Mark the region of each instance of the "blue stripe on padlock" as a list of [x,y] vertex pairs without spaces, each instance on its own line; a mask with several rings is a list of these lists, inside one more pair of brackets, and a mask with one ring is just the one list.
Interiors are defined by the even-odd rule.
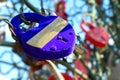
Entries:
[[[52,23],[56,21],[59,17],[55,16],[46,16],[46,17],[36,13],[24,13],[25,18],[27,21],[38,22],[40,26],[32,28],[26,32],[24,32],[21,28],[20,30],[19,26],[22,22],[21,18],[20,20],[20,15],[15,16],[11,21],[11,24],[14,26],[15,30],[14,30],[17,37],[21,40],[23,47],[23,48],[27,55],[28,55],[33,58],[41,60],[50,60],[62,58],[68,55],[73,52],[74,47],[75,43],[75,33],[71,25],[67,23],[68,24],[64,26],[66,27],[62,29],[53,37],[45,44],[44,45],[43,47],[36,47],[29,44],[27,42],[37,34],[46,28]],[[61,24],[62,25],[62,22],[67,22],[65,21],[59,21],[59,22],[52,24],[51,28],[48,29],[54,28],[53,29],[58,25],[57,23]],[[47,33],[48,37],[50,36]],[[61,26],[57,26],[60,27],[61,27]],[[39,39],[40,40],[43,38]],[[44,40],[47,38],[43,39]],[[42,41],[39,43],[40,44]],[[51,32],[50,30],[49,32]],[[36,40],[35,42],[37,42]],[[44,35],[43,36],[44,38]]]

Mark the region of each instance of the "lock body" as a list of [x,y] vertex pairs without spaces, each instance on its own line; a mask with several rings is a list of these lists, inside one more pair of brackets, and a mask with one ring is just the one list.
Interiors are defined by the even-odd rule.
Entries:
[[[87,69],[82,62],[78,59],[77,60],[76,59],[74,63],[75,67],[76,68],[81,71],[84,76],[86,77],[90,74],[89,73]],[[78,80],[84,80],[84,78],[83,78],[79,75],[76,76]]]
[[[103,48],[104,47],[108,44],[108,41],[110,37],[107,31],[102,27],[97,27],[92,23],[86,21],[82,21],[80,24],[80,26],[85,33],[86,33],[86,38],[85,36],[86,40],[88,40],[89,41],[96,46]],[[84,27],[84,25],[85,23],[87,25],[91,28],[88,30]]]
[[86,39],[88,40],[96,46],[103,47],[105,47],[107,44],[109,39],[109,35],[105,29],[101,27],[97,27],[95,28],[90,30],[86,35]]
[[[14,30],[18,37],[21,41],[23,46],[23,48],[26,54],[31,57],[40,60],[52,60],[62,58],[71,54],[74,48],[75,42],[75,33],[71,25],[62,19],[57,16],[41,16],[40,14],[34,13],[24,13],[25,19],[29,21],[35,22],[39,23],[38,27],[31,28],[31,29],[25,32],[20,29],[19,30],[19,26],[22,22],[20,18],[20,15],[18,15],[12,19],[11,23],[12,23],[15,28],[15,30]],[[16,25],[16,20],[17,20],[19,24]],[[33,17],[35,20],[36,21],[33,21]],[[36,16],[37,14],[37,18]],[[31,15],[32,17],[30,17]]]

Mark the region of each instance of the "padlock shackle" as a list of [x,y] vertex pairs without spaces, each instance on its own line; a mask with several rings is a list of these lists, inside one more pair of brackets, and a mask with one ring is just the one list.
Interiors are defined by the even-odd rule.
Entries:
[[[18,39],[21,39],[21,37],[25,32],[20,28],[20,24],[23,23],[22,18],[21,20],[21,15],[19,14],[20,15],[16,15],[13,19],[12,17],[11,24],[13,25],[14,29],[14,31]],[[45,18],[46,17],[37,13],[23,13],[25,20],[29,21],[34,22],[40,23],[41,19]]]
[[[96,27],[93,23],[86,21],[82,20],[84,21],[81,21],[80,26],[85,33],[89,32],[89,30],[95,28]],[[88,30],[86,29],[84,25],[85,25],[85,24],[89,26],[91,28]]]

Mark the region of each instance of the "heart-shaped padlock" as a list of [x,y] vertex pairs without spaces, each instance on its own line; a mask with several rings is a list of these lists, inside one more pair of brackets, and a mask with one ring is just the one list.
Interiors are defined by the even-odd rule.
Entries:
[[50,60],[62,58],[69,55],[73,51],[75,43],[75,33],[72,27],[68,22],[63,19],[57,16],[43,16],[39,14],[35,13],[23,13],[25,20],[33,22],[35,22],[39,23],[38,27],[36,27],[32,28],[25,32],[20,28],[20,24],[23,22],[19,15],[15,16],[11,21],[12,26],[13,24],[14,30],[14,31],[17,37],[22,43],[23,48],[27,55],[28,55],[33,58],[40,60]]
[[[80,24],[80,26],[82,29],[86,34],[86,39],[96,46],[101,47],[102,48],[106,46],[110,37],[107,31],[102,27],[96,27],[94,24],[87,21],[82,21]],[[84,27],[85,24],[89,26],[91,28],[89,30]]]

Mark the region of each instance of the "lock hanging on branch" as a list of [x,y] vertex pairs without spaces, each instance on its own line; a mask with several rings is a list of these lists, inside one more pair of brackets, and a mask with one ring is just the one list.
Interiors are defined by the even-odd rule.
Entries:
[[[80,24],[81,29],[86,33],[85,39],[89,41],[95,46],[97,46],[103,48],[107,46],[110,36],[108,32],[102,27],[98,27],[93,24],[93,23],[86,21],[82,21]],[[88,25],[89,26],[89,30],[85,28],[84,24],[85,25]]]
[[65,11],[66,7],[66,4],[64,0],[62,0],[56,4],[56,10],[55,11],[57,15],[66,20],[67,20],[68,15],[67,15]]
[[11,21],[12,26],[13,24],[15,35],[16,33],[16,37],[21,41],[23,49],[27,55],[33,58],[40,60],[50,60],[62,58],[66,56],[67,56],[72,53],[75,45],[75,33],[72,26],[66,21],[63,19],[57,16],[45,16],[35,13],[23,13],[25,20],[33,22],[37,22],[39,25],[30,29],[25,32],[20,28],[20,24],[23,22],[19,15],[15,16]]

